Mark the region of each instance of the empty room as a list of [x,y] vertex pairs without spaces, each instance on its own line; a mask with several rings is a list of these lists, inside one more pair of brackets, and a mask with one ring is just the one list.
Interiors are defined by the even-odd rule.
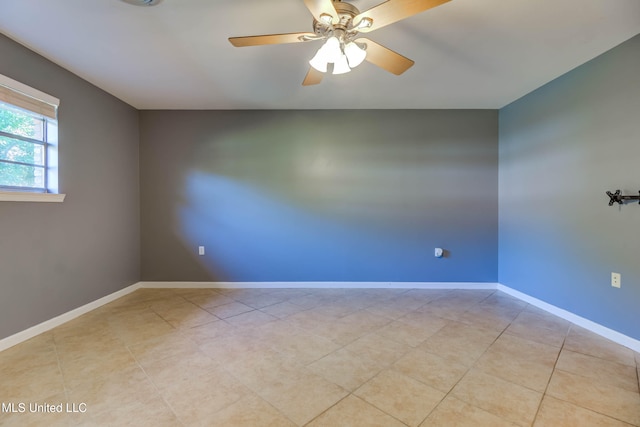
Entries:
[[413,426],[640,426],[640,3],[636,0],[483,1],[475,0],[256,0],[219,2],[203,0],[0,0],[0,426]]

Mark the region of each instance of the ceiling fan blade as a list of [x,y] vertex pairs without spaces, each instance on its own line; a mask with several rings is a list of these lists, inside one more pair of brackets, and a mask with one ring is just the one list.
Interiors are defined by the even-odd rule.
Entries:
[[364,43],[368,46],[366,50],[367,54],[365,60],[386,70],[394,74],[399,75],[403,73],[413,65],[414,61],[403,56],[398,53],[383,46],[366,38],[361,38],[354,40],[358,43]]
[[319,84],[322,80],[324,73],[321,72],[312,67],[310,67],[308,72],[306,75],[304,80],[302,84],[304,86],[314,85]]
[[353,18],[353,23],[356,27],[361,20],[364,17],[372,19],[372,25],[369,27],[363,27],[357,31],[366,33],[410,17],[414,15],[443,4],[451,0],[389,0],[363,12]]
[[328,15],[332,17],[332,24],[337,24],[339,20],[338,14],[333,4],[333,0],[304,0],[304,3],[316,20],[321,21],[321,15]]
[[267,35],[263,35],[240,37],[230,37],[229,40],[233,46],[238,47],[253,46],[275,44],[297,43],[314,40],[318,38],[317,34],[306,32],[299,33],[275,34]]

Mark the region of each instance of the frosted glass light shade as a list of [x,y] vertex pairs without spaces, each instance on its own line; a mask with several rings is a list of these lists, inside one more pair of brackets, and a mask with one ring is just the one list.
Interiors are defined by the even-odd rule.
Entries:
[[330,37],[325,44],[322,49],[324,50],[326,57],[328,63],[334,63],[338,61],[343,54],[340,47],[340,42],[337,37]]
[[309,62],[309,63],[312,67],[318,71],[325,73],[327,72],[327,64],[328,64],[326,60],[322,54],[322,48],[320,48],[316,54]]
[[338,60],[334,63],[333,74],[342,74],[347,73],[351,71],[346,55],[343,54]]
[[354,42],[350,42],[345,46],[344,51],[346,56],[348,60],[348,63],[351,68],[355,68],[363,62],[367,55],[366,50],[362,49]]
[[317,52],[316,55],[308,62],[312,67],[321,72],[327,72],[327,64],[338,62],[343,55],[340,48],[340,41],[335,37],[330,37],[325,43]]

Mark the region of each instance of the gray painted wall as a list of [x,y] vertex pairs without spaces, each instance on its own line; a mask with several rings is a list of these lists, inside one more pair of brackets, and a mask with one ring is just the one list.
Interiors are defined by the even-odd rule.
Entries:
[[[499,281],[505,285],[599,323],[636,339],[640,339],[640,208],[636,203],[618,207],[609,207],[605,191],[618,189],[637,195],[640,188],[640,35],[535,91],[500,111],[500,206]],[[610,272],[622,273],[622,286],[619,290],[610,286]]]
[[67,194],[64,204],[0,202],[0,338],[8,336],[140,281],[139,264],[139,204],[138,111],[0,34],[0,73],[59,98],[59,139],[60,191]]
[[[142,280],[319,281],[461,281],[493,282],[497,281],[497,191],[498,175],[497,111],[430,111],[404,110],[321,111],[141,111],[141,174]],[[444,259],[435,259],[432,251],[438,245],[449,251]],[[199,258],[196,246],[205,245],[207,254]]]

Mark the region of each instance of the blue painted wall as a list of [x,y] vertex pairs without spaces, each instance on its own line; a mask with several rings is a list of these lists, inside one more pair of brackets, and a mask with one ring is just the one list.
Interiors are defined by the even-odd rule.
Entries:
[[[317,281],[411,281],[495,282],[497,278],[497,242],[498,174],[497,111],[482,110],[466,111],[369,110],[365,111],[142,111],[141,116],[142,280]],[[433,258],[434,247],[444,247],[448,255],[442,259]],[[197,246],[206,246],[206,256],[198,257]]]
[[[640,188],[640,35],[570,72],[504,108],[499,113],[500,176],[499,243],[499,282],[508,286],[640,340],[640,207],[636,204],[609,208],[605,191],[618,189],[637,195]],[[622,287],[618,289],[610,287],[610,272],[622,273]]]

